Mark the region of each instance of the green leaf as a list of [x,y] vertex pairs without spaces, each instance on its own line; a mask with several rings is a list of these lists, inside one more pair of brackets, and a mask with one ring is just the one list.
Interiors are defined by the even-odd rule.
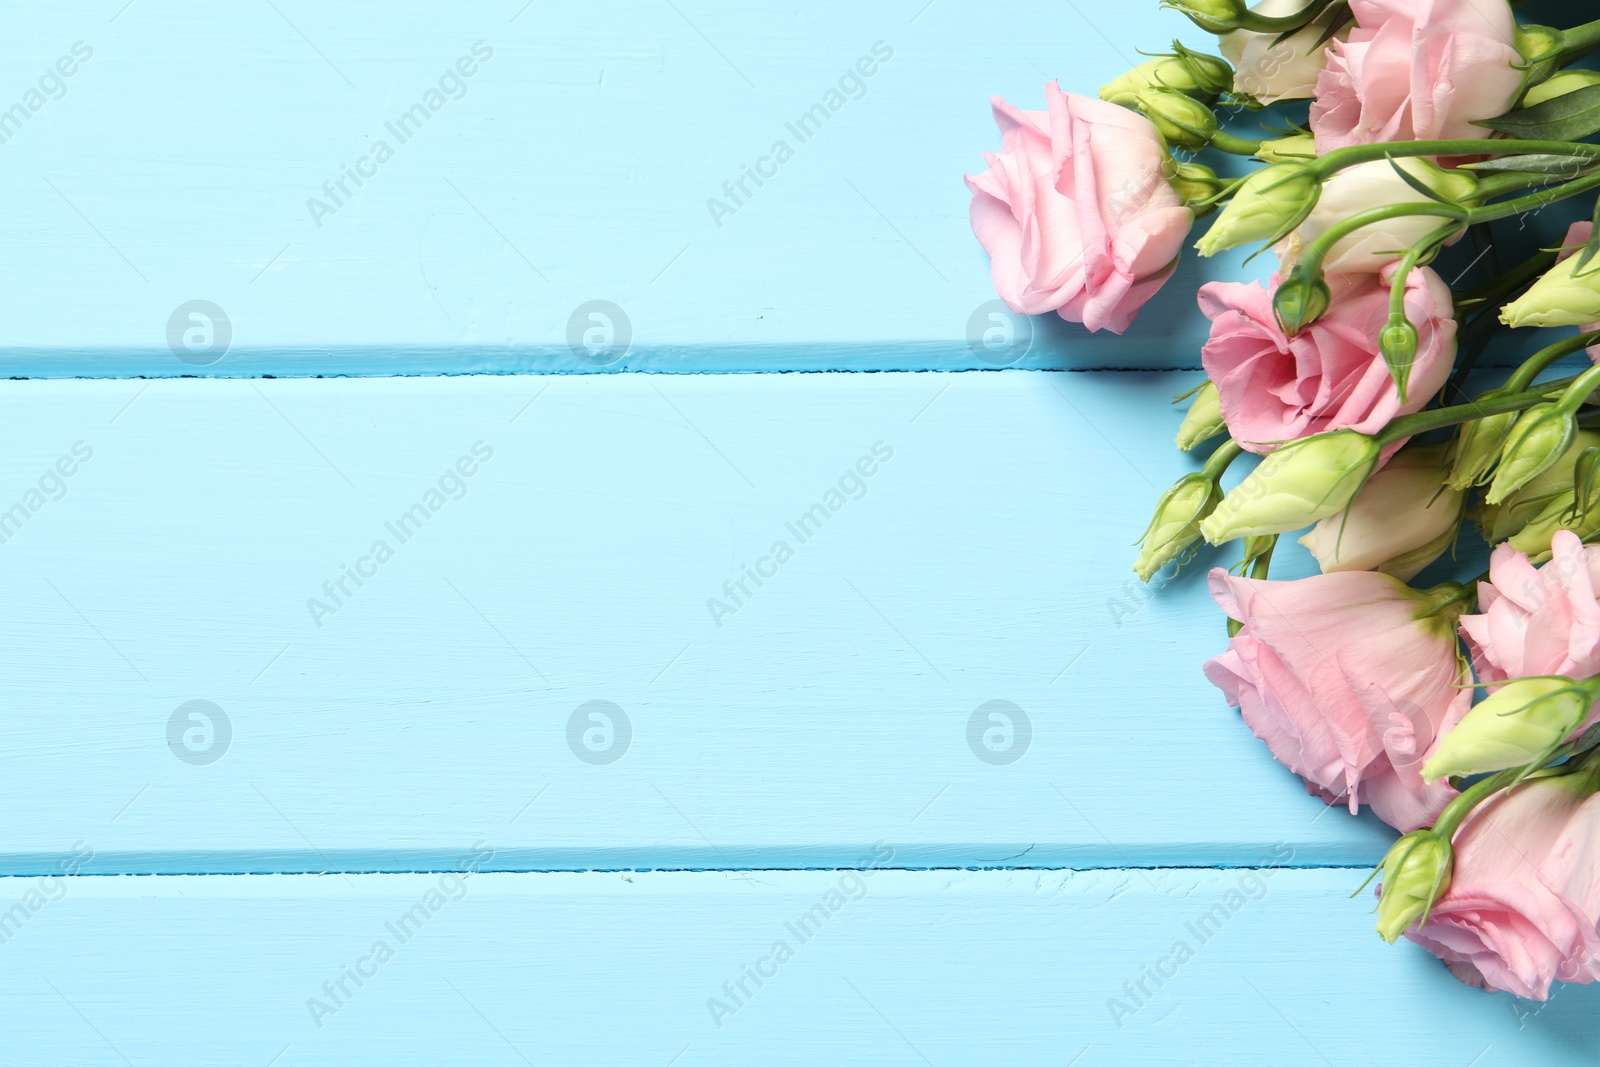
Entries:
[[[1573,178],[1594,165],[1596,159],[1587,157],[1547,154],[1528,154],[1502,157],[1464,165],[1461,169],[1479,172],[1508,172],[1538,174],[1558,174]],[[1490,141],[1484,144],[1492,146],[1494,142]]]
[[1600,85],[1584,87],[1545,101],[1533,107],[1511,112],[1498,118],[1474,123],[1522,139],[1576,141],[1600,131]]
[[1574,466],[1574,499],[1571,506],[1563,513],[1563,521],[1570,524],[1575,524],[1581,516],[1586,514],[1595,506],[1596,474],[1600,466],[1600,447],[1591,447],[1581,452]]

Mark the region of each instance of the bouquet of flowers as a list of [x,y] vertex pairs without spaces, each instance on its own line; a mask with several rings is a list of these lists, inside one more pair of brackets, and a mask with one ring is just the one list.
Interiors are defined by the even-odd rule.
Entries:
[[[1046,85],[1043,112],[994,101],[1002,148],[969,183],[972,227],[990,257],[997,294],[1018,314],[1047,313],[1120,334],[1171,275],[1196,220],[1210,215],[1199,254],[1258,244],[1279,261],[1270,283],[1209,282],[1197,294],[1211,331],[1200,355],[1207,378],[1194,392],[1176,442],[1186,452],[1219,438],[1199,469],[1182,477],[1158,502],[1133,569],[1146,581],[1209,545],[1242,542],[1238,564],[1210,571],[1210,593],[1229,618],[1229,645],[1204,670],[1274,756],[1328,803],[1368,807],[1402,834],[1378,867],[1377,932],[1391,943],[1403,935],[1438,955],[1462,981],[1543,1000],[1554,982],[1600,979],[1600,543],[1600,373],[1600,318],[1600,144],[1600,73],[1573,65],[1600,47],[1600,20],[1568,28],[1519,24],[1509,0],[1218,0],[1167,0],[1217,40],[1218,56],[1179,45],[1121,75],[1089,99]],[[1505,266],[1492,222],[1523,219],[1565,200],[1594,216]],[[1476,582],[1409,583],[1474,527],[1493,551]],[[1496,378],[1467,374],[1507,328],[1544,327],[1543,346]],[[1267,576],[1279,536],[1309,528],[1300,539],[1323,573],[1293,581]],[[1442,255],[1496,264],[1483,283],[1463,290],[1434,270]],[[1241,480],[1223,475],[1247,454],[1260,459]]]

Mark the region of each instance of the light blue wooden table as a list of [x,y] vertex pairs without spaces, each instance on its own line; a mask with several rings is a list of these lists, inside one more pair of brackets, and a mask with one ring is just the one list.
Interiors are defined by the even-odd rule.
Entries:
[[1541,1008],[1461,987],[1420,949],[1381,945],[1354,890],[1390,836],[1374,821],[1325,808],[1273,763],[1198,672],[1224,638],[1196,570],[1150,594],[1126,569],[1153,497],[1184,469],[1162,401],[1197,378],[1193,263],[1123,340],[1040,321],[1026,345],[997,355],[970,340],[992,310],[986,261],[966,228],[962,176],[996,143],[987,96],[1036,105],[1047,77],[1089,90],[1184,26],[1144,5],[811,2],[786,7],[680,0],[420,5],[108,0],[7,11],[0,84],[1,188],[9,208],[0,358],[10,402],[0,423],[0,574],[7,606],[0,782],[0,1064],[989,1064],[1592,1064],[1600,1050],[1600,992],[1568,987]]

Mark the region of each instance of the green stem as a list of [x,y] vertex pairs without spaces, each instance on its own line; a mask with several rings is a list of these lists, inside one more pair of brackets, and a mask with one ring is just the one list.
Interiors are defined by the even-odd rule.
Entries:
[[1390,423],[1374,437],[1381,447],[1427,431],[1497,414],[1523,410],[1545,401],[1553,394],[1558,394],[1578,380],[1578,375],[1566,378],[1542,384],[1536,388],[1521,392],[1499,396],[1486,395],[1468,403],[1420,412],[1399,418]]
[[1574,354],[1600,342],[1600,331],[1593,331],[1562,340],[1537,352],[1515,370],[1507,379],[1504,388],[1512,392],[1521,392],[1528,389],[1537,375],[1562,358]]
[[[1303,252],[1300,268],[1314,275],[1320,275],[1323,261],[1333,245],[1363,227],[1397,218],[1416,216],[1432,216],[1448,218],[1464,224],[1470,213],[1468,209],[1448,204],[1408,202],[1384,205],[1351,215],[1333,224],[1313,241]],[[1431,242],[1447,228],[1441,227],[1426,239]]]
[[1529,196],[1471,209],[1469,213],[1470,222],[1485,222],[1520,214],[1526,211],[1537,211],[1550,204],[1600,186],[1600,171],[1561,184],[1544,191]]
[[1237,18],[1240,29],[1258,33],[1286,34],[1299,30],[1320,16],[1333,0],[1310,0],[1305,6],[1293,14],[1275,17],[1262,15],[1249,10]]
[[1231,464],[1244,451],[1238,443],[1230,439],[1222,443],[1214,450],[1201,470],[1201,474],[1213,481],[1218,480]]
[[[1551,175],[1546,173],[1526,172],[1502,172],[1487,175],[1479,179],[1477,187],[1477,197],[1484,203],[1510,192],[1547,185],[1551,183]],[[1581,168],[1566,177],[1570,179],[1584,176]]]
[[1561,56],[1560,62],[1565,63],[1586,54],[1600,44],[1600,19],[1561,32],[1560,42]]
[[1445,808],[1436,821],[1433,830],[1448,841],[1452,838],[1462,822],[1474,807],[1490,796],[1513,784],[1527,772],[1525,767],[1517,767],[1502,771],[1480,781],[1462,792]]
[[1578,375],[1566,389],[1557,403],[1557,407],[1570,415],[1575,414],[1582,403],[1600,384],[1600,365],[1591,367]]
[[1386,159],[1422,156],[1498,155],[1521,155],[1530,154],[1572,156],[1600,162],[1600,145],[1565,141],[1505,139],[1459,139],[1455,140],[1433,140],[1355,145],[1333,150],[1305,164],[1316,171],[1318,179],[1324,179],[1341,169],[1360,163]]
[[1231,154],[1249,157],[1256,155],[1262,143],[1261,139],[1253,140],[1238,137],[1223,131],[1219,130],[1210,137],[1209,146]]

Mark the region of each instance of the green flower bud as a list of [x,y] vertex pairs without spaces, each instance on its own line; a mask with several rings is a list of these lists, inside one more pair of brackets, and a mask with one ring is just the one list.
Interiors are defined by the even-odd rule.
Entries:
[[1296,265],[1274,294],[1273,304],[1275,316],[1284,333],[1292,337],[1298,334],[1302,329],[1322,316],[1331,304],[1331,291],[1319,274],[1313,277],[1305,271],[1303,265]]
[[1453,869],[1453,849],[1446,838],[1430,829],[1421,829],[1405,834],[1392,845],[1381,864],[1381,887],[1376,930],[1387,942],[1392,943],[1407,929],[1424,920],[1437,900],[1448,888]]
[[1257,152],[1257,157],[1269,163],[1284,162],[1306,162],[1316,158],[1313,135],[1303,134],[1262,141]]
[[1588,507],[1581,506],[1573,490],[1567,490],[1548,501],[1543,509],[1514,533],[1505,538],[1512,548],[1526,554],[1531,562],[1536,564],[1548,561],[1552,556],[1551,543],[1555,532],[1569,530],[1585,541],[1600,533],[1600,508],[1591,503]]
[[1502,308],[1499,321],[1513,328],[1527,326],[1545,327],[1582,325],[1600,321],[1600,262],[1592,261],[1580,271],[1578,265],[1581,255],[1573,255],[1559,262],[1541,277],[1520,297]]
[[1577,461],[1587,450],[1600,446],[1600,433],[1579,429],[1573,443],[1555,464],[1497,505],[1484,507],[1476,518],[1490,543],[1509,541],[1515,549],[1526,552],[1533,563],[1540,563],[1550,558],[1550,539],[1558,529],[1570,529],[1582,539],[1600,531],[1600,505],[1589,499],[1578,508],[1575,490]]
[[1235,73],[1232,65],[1222,57],[1189,49],[1174,40],[1173,45],[1176,55],[1186,64],[1198,87],[1205,96],[1213,98],[1232,89]]
[[1409,373],[1414,362],[1419,340],[1418,332],[1403,314],[1391,314],[1385,327],[1380,331],[1379,340],[1380,354],[1391,371],[1391,375],[1397,386],[1399,399],[1402,403],[1406,402]]
[[1517,418],[1517,412],[1508,412],[1476,419],[1462,424],[1457,436],[1451,470],[1444,484],[1454,490],[1463,490],[1486,483],[1500,455],[1505,441]]
[[1153,88],[1137,93],[1135,106],[1157,129],[1168,144],[1193,150],[1205,148],[1219,129],[1216,115],[1209,106],[1179,92],[1162,88]]
[[1241,19],[1248,14],[1248,6],[1241,0],[1167,0],[1163,5],[1172,8],[1188,17],[1201,28],[1213,34],[1225,34],[1241,28]]
[[1186,475],[1164,494],[1158,503],[1152,520],[1141,540],[1141,551],[1133,567],[1139,577],[1146,582],[1166,564],[1180,557],[1200,541],[1199,524],[1214,509],[1222,494],[1215,480],[1198,471]]
[[1515,26],[1515,46],[1528,65],[1525,84],[1536,85],[1544,81],[1559,69],[1563,50],[1563,36],[1560,30],[1544,26],[1528,24]]
[[1199,87],[1186,65],[1174,56],[1162,56],[1150,60],[1127,71],[1101,87],[1098,94],[1101,99],[1125,107],[1136,108],[1139,95],[1152,89],[1166,88],[1185,93],[1196,93]]
[[1257,170],[1240,186],[1228,204],[1196,246],[1203,256],[1211,256],[1223,250],[1256,241],[1273,242],[1292,231],[1312,210],[1318,199],[1320,188],[1315,172],[1300,163],[1275,163]]
[[1595,679],[1579,681],[1564,677],[1534,677],[1508,681],[1482,702],[1472,707],[1456,726],[1443,735],[1422,770],[1423,780],[1431,782],[1443,777],[1497,771],[1544,759],[1584,722],[1600,690]]
[[1566,70],[1555,74],[1547,80],[1529,89],[1523,98],[1522,107],[1528,108],[1580,89],[1600,84],[1600,71],[1582,70]]
[[1190,162],[1177,162],[1169,159],[1170,166],[1164,166],[1164,174],[1168,183],[1191,209],[1201,214],[1208,212],[1214,208],[1212,200],[1226,185],[1212,169],[1203,165]]
[[1377,464],[1380,448],[1375,438],[1346,429],[1293,441],[1271,453],[1232,491],[1199,526],[1207,542],[1218,544],[1239,537],[1289,532],[1316,522],[1346,508]]
[[1502,449],[1500,462],[1486,496],[1488,504],[1498,504],[1556,463],[1573,443],[1577,429],[1575,417],[1559,404],[1541,404],[1524,411],[1514,423]]
[[1233,68],[1220,57],[1190,50],[1174,40],[1172,53],[1158,56],[1127,71],[1102,87],[1099,92],[1101,99],[1130,108],[1136,107],[1139,95],[1152,89],[1166,89],[1175,91],[1209,103],[1232,86]]
[[1176,443],[1180,451],[1188,452],[1198,444],[1222,432],[1226,428],[1221,414],[1219,393],[1215,384],[1208,380],[1197,389],[1177,434]]

